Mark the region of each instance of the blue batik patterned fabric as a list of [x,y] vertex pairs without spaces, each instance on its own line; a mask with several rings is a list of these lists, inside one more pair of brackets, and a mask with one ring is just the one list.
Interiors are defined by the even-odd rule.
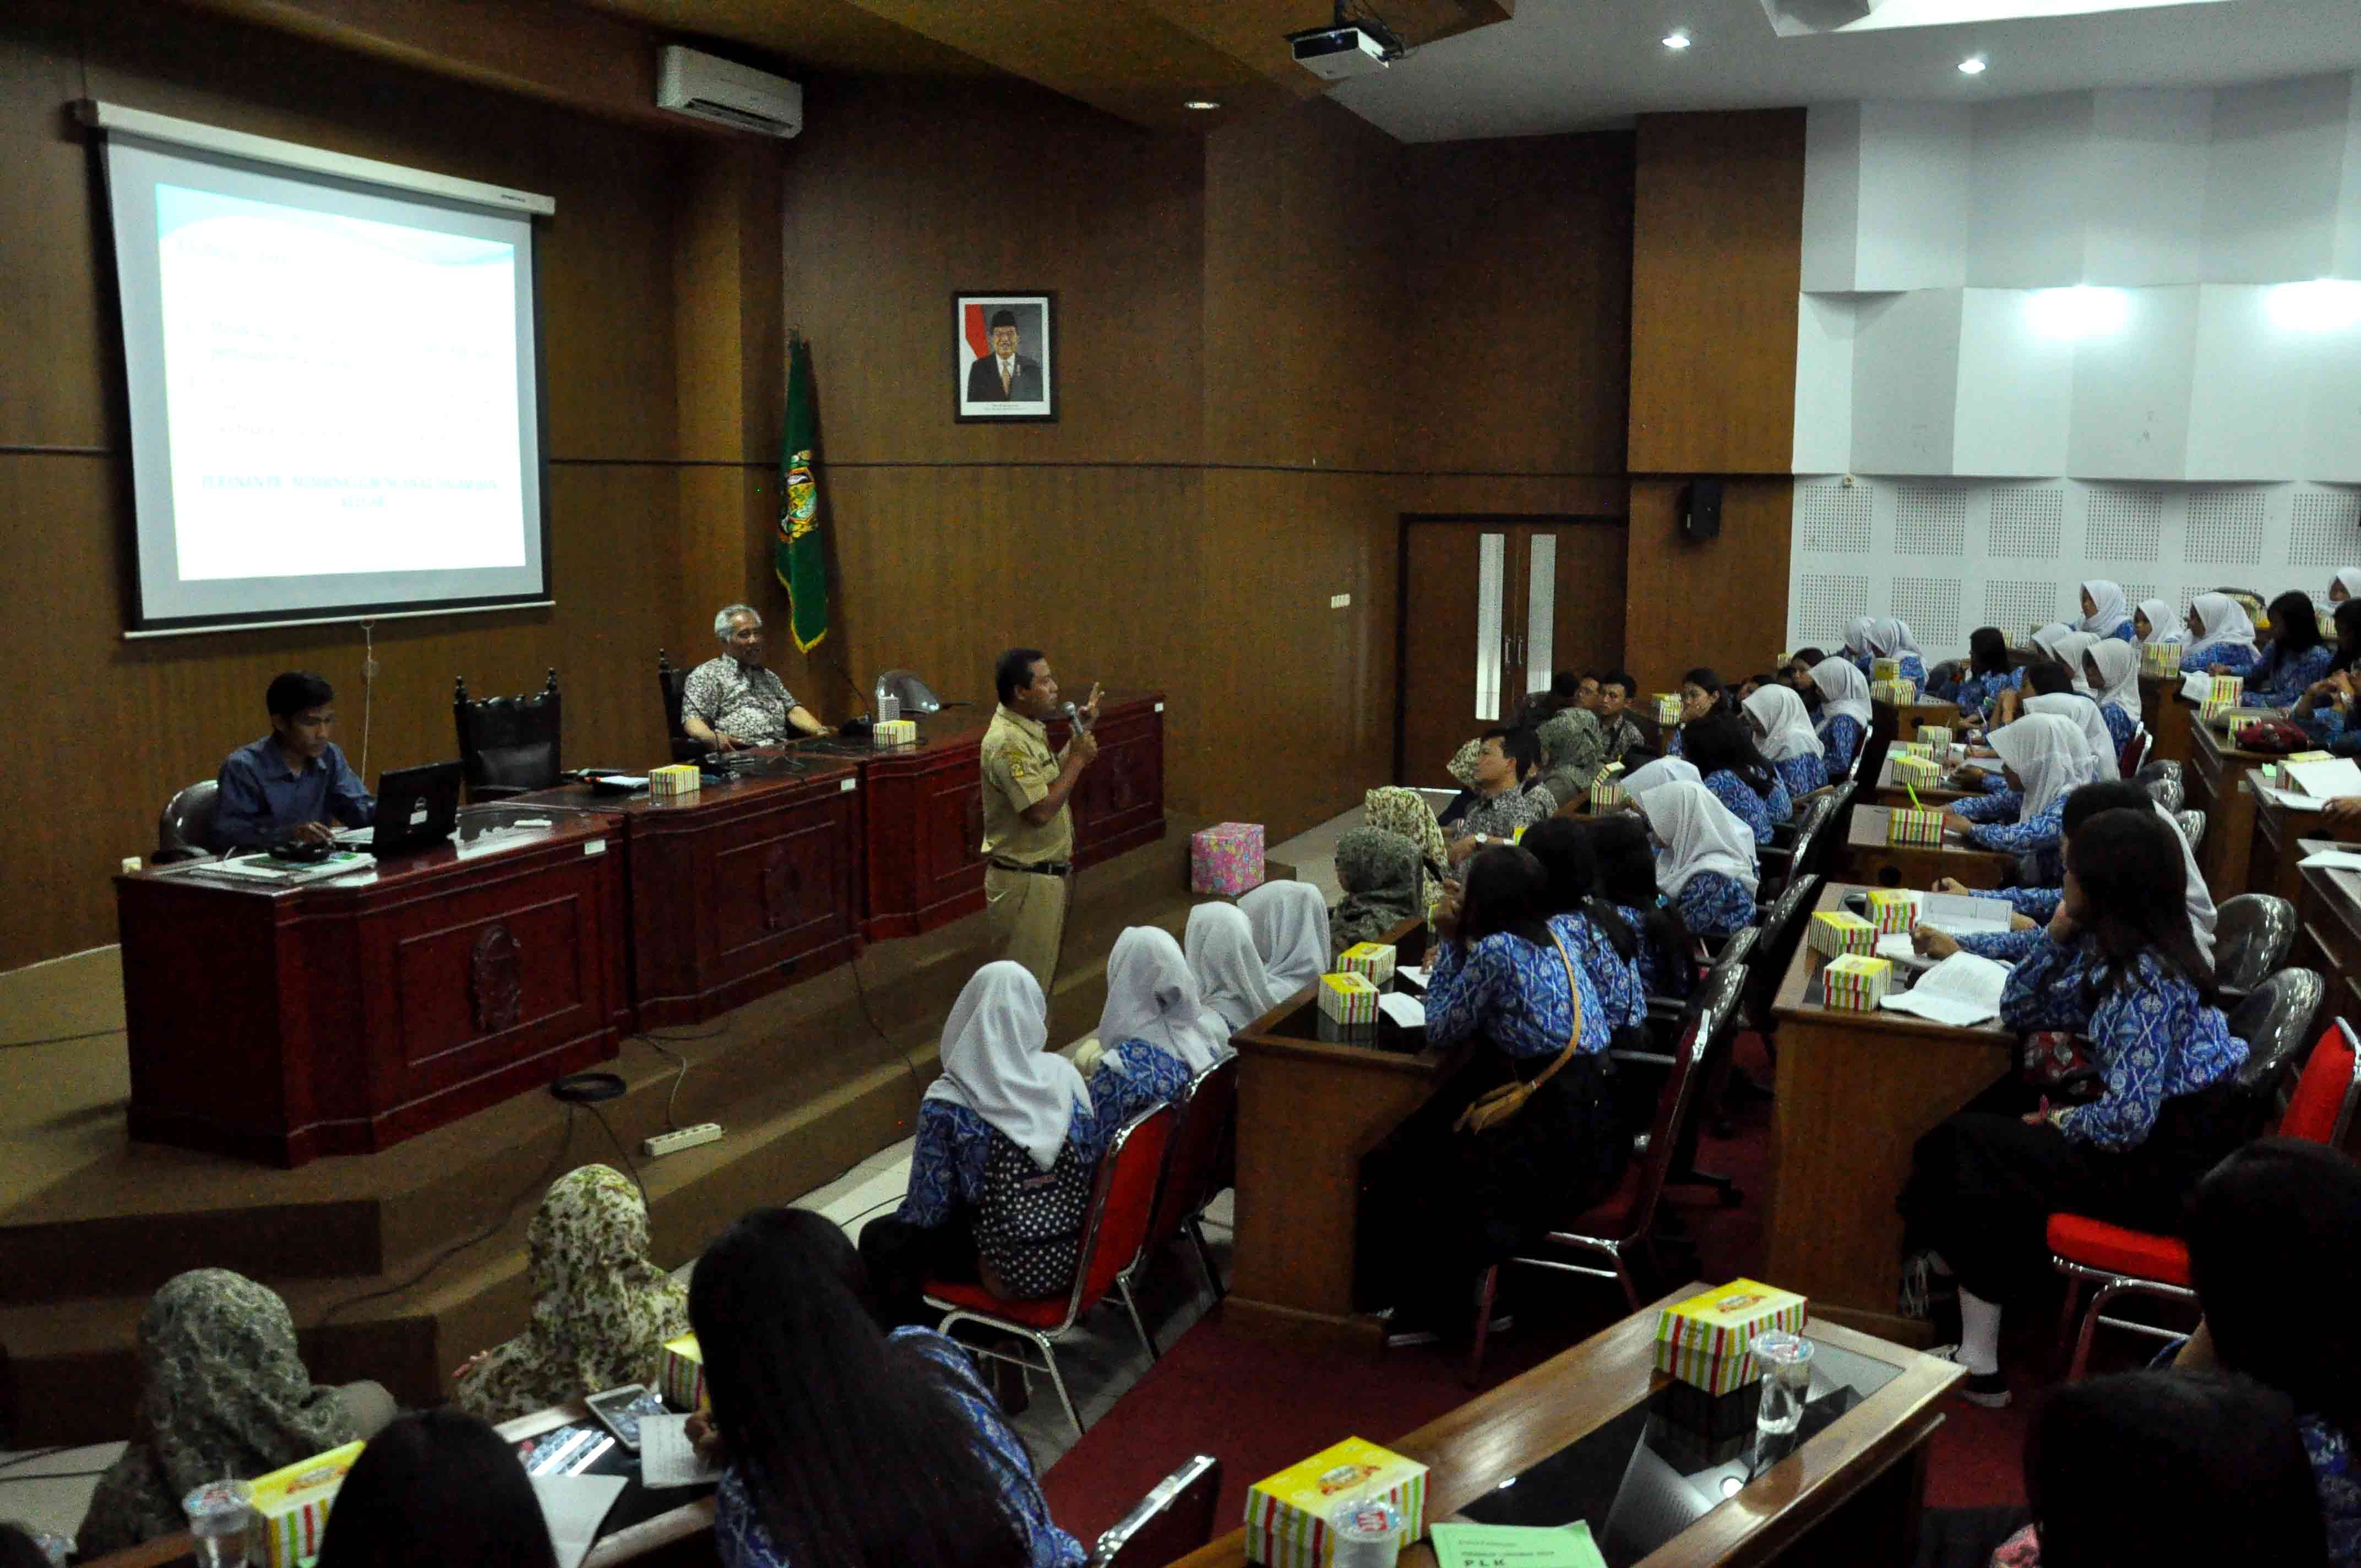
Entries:
[[2014,964],[2025,960],[2046,938],[2046,932],[2037,927],[2028,930],[1966,936],[1956,938],[1960,950],[1982,957]]
[[[928,1098],[921,1101],[907,1191],[894,1217],[915,1225],[932,1229],[982,1207],[985,1169],[994,1141],[1008,1141],[973,1111],[944,1101]],[[1150,1106],[1168,1102],[1190,1080],[1187,1068],[1167,1051],[1142,1040],[1129,1040],[1108,1048],[1087,1083],[1092,1104],[1076,1110],[1066,1138],[1094,1163],[1115,1130]]]
[[2341,1429],[2318,1417],[2304,1417],[2298,1425],[2313,1474],[2327,1537],[2329,1561],[2334,1568],[2361,1568],[2361,1471],[2356,1471],[2350,1439]]
[[[1925,664],[1920,655],[1905,653],[1898,657],[1899,678],[1911,681],[1924,693],[1927,685]],[[1874,655],[1863,654],[1854,657],[1851,661],[1861,671],[1864,676],[1873,679]]]
[[1687,967],[1686,959],[1682,959],[1683,973],[1667,976],[1664,959],[1660,959],[1656,945],[1645,934],[1644,920],[1648,913],[1631,906],[1616,905],[1617,909],[1640,940],[1637,965],[1647,995],[1686,997],[1695,978]]
[[2016,689],[2021,684],[2022,669],[1968,675],[1955,682],[1938,683],[1931,695],[1955,703],[1965,715],[1984,713],[2002,690]]
[[[1055,1526],[1036,1480],[1027,1451],[978,1377],[966,1353],[950,1339],[928,1329],[903,1326],[887,1336],[893,1343],[914,1350],[940,1370],[942,1382],[959,1413],[973,1428],[999,1486],[1002,1509],[1024,1541],[1028,1568],[1078,1568],[1087,1558],[1078,1541]],[[726,1468],[718,1487],[713,1530],[715,1546],[723,1568],[788,1568],[751,1495],[740,1464]]]
[[1704,776],[1702,782],[1722,805],[1749,828],[1758,844],[1768,844],[1773,837],[1773,821],[1765,801],[1731,770],[1724,769]]
[[1719,872],[1702,872],[1691,877],[1676,895],[1676,904],[1688,930],[1694,935],[1717,939],[1726,938],[1754,921],[1757,913],[1754,896],[1734,879]]
[[[1991,774],[1986,781],[1987,793],[1979,798],[1966,798],[1950,803],[1945,809],[1973,823],[2012,822],[2022,809],[2024,797],[2020,792],[2008,788],[2004,779]],[[1995,790],[1990,786],[1997,778],[2000,787]]]
[[1571,914],[1553,916],[1549,925],[1585,972],[1610,1026],[1638,1026],[1645,1024],[1648,991],[1636,959],[1623,959],[1605,934],[1584,915]]
[[[1510,1057],[1550,1058],[1564,1050],[1573,1028],[1574,990],[1570,990],[1566,967],[1554,944],[1539,947],[1510,933],[1495,933],[1472,945],[1447,941],[1432,969],[1425,1000],[1428,1040],[1431,1046],[1448,1049],[1480,1035]],[[1581,1007],[1580,1052],[1587,1054],[1606,1049],[1612,1025],[1579,958],[1573,968]]]
[[2015,887],[2000,892],[1994,895],[2006,899],[2016,911],[2041,925],[2046,925],[2053,917],[2062,899],[2062,887]]
[[1858,721],[1847,716],[1838,715],[1829,718],[1822,733],[1826,768],[1829,776],[1834,777],[1849,770],[1863,739],[1863,728]]
[[1786,822],[1793,817],[1795,800],[1826,786],[1828,782],[1828,763],[1823,756],[1806,753],[1771,763],[1780,781],[1768,802],[1773,822]]
[[2121,1153],[2146,1141],[2165,1102],[2211,1086],[2233,1076],[2246,1058],[2246,1044],[2229,1033],[2222,1012],[2201,1002],[2196,987],[2151,949],[2140,952],[2125,974],[2111,981],[2109,963],[2083,945],[2044,939],[2013,970],[2002,999],[2001,1018],[2015,1031],[2068,1030],[2084,1037],[2105,1086],[2100,1100],[2053,1113],[2051,1119],[2071,1141]]
[[2135,623],[2131,619],[2126,619],[2113,629],[2101,635],[2104,638],[2136,643],[2138,640]]
[[2062,795],[2026,821],[1982,823],[1971,827],[1966,836],[1969,842],[1982,848],[2022,855],[2056,848],[2062,839],[2062,816],[2067,797]]
[[2347,717],[2344,711],[2323,704],[2305,715],[2295,717],[2294,720],[2319,747],[2331,748],[2348,736]]
[[2101,714],[2119,755],[2139,729],[2137,716],[2126,713],[2119,704],[2103,703],[2100,707]]
[[2282,658],[2280,650],[2275,645],[2260,656],[2247,673],[2244,698],[2253,705],[2278,707],[2291,706],[2313,684],[2324,677],[2334,656],[2334,648],[2323,642],[2290,658]]
[[2229,674],[2246,676],[2260,659],[2259,650],[2248,643],[2224,643],[2184,654],[2180,667],[2184,674],[2208,673],[2214,665],[2220,665]]

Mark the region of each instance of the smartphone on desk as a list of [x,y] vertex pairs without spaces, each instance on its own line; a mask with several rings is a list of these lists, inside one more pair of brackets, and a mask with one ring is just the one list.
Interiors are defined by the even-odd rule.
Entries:
[[639,1417],[661,1409],[660,1401],[651,1408],[651,1392],[644,1385],[628,1385],[588,1396],[586,1402],[592,1415],[628,1450],[636,1453],[641,1448]]

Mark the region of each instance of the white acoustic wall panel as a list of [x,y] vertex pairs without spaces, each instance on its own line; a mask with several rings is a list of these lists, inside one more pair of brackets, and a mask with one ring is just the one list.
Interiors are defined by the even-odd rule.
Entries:
[[1966,247],[1972,167],[1972,122],[1966,105],[1873,103],[1814,107],[1807,115],[1802,286],[1812,292],[1886,291],[1962,285],[1966,278]]
[[1854,614],[1894,614],[1909,622],[1931,660],[1963,655],[1970,633],[1989,623],[2019,639],[2037,624],[2079,618],[2079,583],[2094,577],[2118,581],[2132,602],[2159,598],[2183,613],[2194,594],[2222,586],[2251,589],[2267,598],[2292,587],[2323,599],[2335,568],[2361,565],[2361,488],[2302,483],[2257,485],[1860,478],[1796,481],[1787,646],[1832,646]]
[[2338,201],[2333,240],[2331,276],[2346,279],[2361,279],[2361,73],[2354,77],[2354,113],[2347,118]]
[[2268,479],[2306,471],[2309,417],[2317,385],[2311,335],[2284,330],[2276,322],[2266,285],[2209,285],[2201,289],[2194,371],[2184,476],[2194,480]]
[[2329,276],[2334,263],[2349,128],[2354,116],[2354,76],[2345,73],[2217,90],[2214,100],[2205,208],[2204,282],[2279,282]]
[[2109,291],[2090,315],[2121,324],[2092,329],[2076,343],[2067,472],[2084,477],[2177,479],[2182,477],[2186,460],[2200,301],[2197,287]]
[[2049,330],[2028,291],[1969,289],[1961,300],[1959,383],[1951,473],[1966,476],[2042,476],[2066,473],[2073,400],[2074,344]]
[[1938,475],[1951,473],[1958,408],[1962,290],[1924,290],[1863,300],[1859,309],[1853,343],[1852,469],[1858,472]]
[[1974,110],[1972,182],[1965,281],[1972,286],[2010,288],[2066,286],[2082,282],[2092,156],[2093,101],[2089,92],[2001,101]]
[[2281,286],[2272,292],[2271,302],[2285,310],[2291,300],[2325,297],[2324,323],[2310,346],[2312,367],[2312,395],[2306,421],[2306,464],[2299,472],[2323,481],[2361,482],[2361,282]]
[[1807,292],[1838,293],[1856,291],[1861,214],[1861,149],[1862,103],[1811,106],[1806,115],[1806,164],[1802,216],[1801,288]]
[[2203,282],[2203,219],[2213,94],[2204,90],[2137,89],[2100,91],[2093,95],[2092,139],[2089,159],[2083,274],[2075,281],[2126,287],[2187,284]]
[[1791,470],[1800,474],[1847,472],[1852,466],[1851,405],[1854,359],[1853,344],[1858,301],[1850,294],[1805,295],[1800,298],[1798,315],[1795,435]]

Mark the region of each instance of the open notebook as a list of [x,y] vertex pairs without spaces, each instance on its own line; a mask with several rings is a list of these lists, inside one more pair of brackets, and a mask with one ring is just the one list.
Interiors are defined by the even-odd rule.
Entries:
[[2011,972],[2011,966],[1963,951],[1949,957],[1925,972],[1906,992],[1884,997],[1880,1004],[1886,1009],[1907,1012],[1940,1023],[1966,1028],[1998,1017],[2001,998]]

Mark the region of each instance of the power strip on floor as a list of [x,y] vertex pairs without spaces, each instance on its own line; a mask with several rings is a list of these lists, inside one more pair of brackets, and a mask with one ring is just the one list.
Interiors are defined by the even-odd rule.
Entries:
[[647,1138],[642,1143],[643,1152],[651,1157],[661,1157],[719,1140],[724,1134],[719,1124],[705,1123]]

